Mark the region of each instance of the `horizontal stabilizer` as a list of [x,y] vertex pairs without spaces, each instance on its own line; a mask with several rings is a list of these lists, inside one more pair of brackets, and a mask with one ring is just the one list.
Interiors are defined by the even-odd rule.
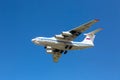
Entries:
[[100,29],[97,29],[91,32],[87,33],[88,34],[95,34],[100,31],[104,29],[102,28],[98,28]]
[[95,34],[100,31],[102,30],[102,28],[98,28],[100,29],[97,29],[93,31],[83,35],[86,35],[85,39],[82,41],[84,43],[94,45],[93,42],[95,38]]

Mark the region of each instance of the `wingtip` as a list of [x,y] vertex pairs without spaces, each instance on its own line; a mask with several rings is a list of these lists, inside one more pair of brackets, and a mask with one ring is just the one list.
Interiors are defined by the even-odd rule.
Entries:
[[103,30],[103,28],[99,28],[94,31],[100,32],[99,31]]
[[99,28],[95,31],[98,32],[100,31],[103,30],[103,28]]
[[98,19],[94,19],[95,22],[101,21]]
[[98,28],[101,30],[103,30],[103,28]]

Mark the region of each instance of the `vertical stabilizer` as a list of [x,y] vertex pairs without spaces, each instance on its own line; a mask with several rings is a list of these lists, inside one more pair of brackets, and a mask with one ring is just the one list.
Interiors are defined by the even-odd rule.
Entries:
[[97,29],[93,31],[83,35],[87,35],[86,36],[82,42],[83,43],[94,45],[94,43],[93,43],[95,38],[95,34],[100,31],[102,30],[102,28],[98,28],[100,29]]

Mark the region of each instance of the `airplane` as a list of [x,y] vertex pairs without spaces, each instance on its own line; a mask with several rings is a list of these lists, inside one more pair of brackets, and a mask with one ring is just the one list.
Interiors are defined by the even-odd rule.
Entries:
[[83,41],[79,42],[72,41],[77,37],[78,37],[78,36],[89,28],[95,23],[99,21],[98,19],[93,19],[95,20],[92,20],[86,23],[75,28],[68,31],[63,31],[61,34],[57,35],[53,36],[55,37],[37,37],[32,39],[32,42],[37,45],[41,46],[45,46],[43,47],[45,48],[47,53],[52,54],[53,58],[54,63],[55,62],[59,62],[58,61],[61,56],[63,52],[65,55],[68,51],[69,50],[80,50],[93,47],[94,45],[95,34],[103,29],[101,28],[99,28],[91,32],[84,34],[86,36]]

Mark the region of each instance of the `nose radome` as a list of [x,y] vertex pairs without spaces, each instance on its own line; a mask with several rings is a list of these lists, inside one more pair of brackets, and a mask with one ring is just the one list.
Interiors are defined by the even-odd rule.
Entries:
[[34,39],[30,40],[33,42],[36,40]]

